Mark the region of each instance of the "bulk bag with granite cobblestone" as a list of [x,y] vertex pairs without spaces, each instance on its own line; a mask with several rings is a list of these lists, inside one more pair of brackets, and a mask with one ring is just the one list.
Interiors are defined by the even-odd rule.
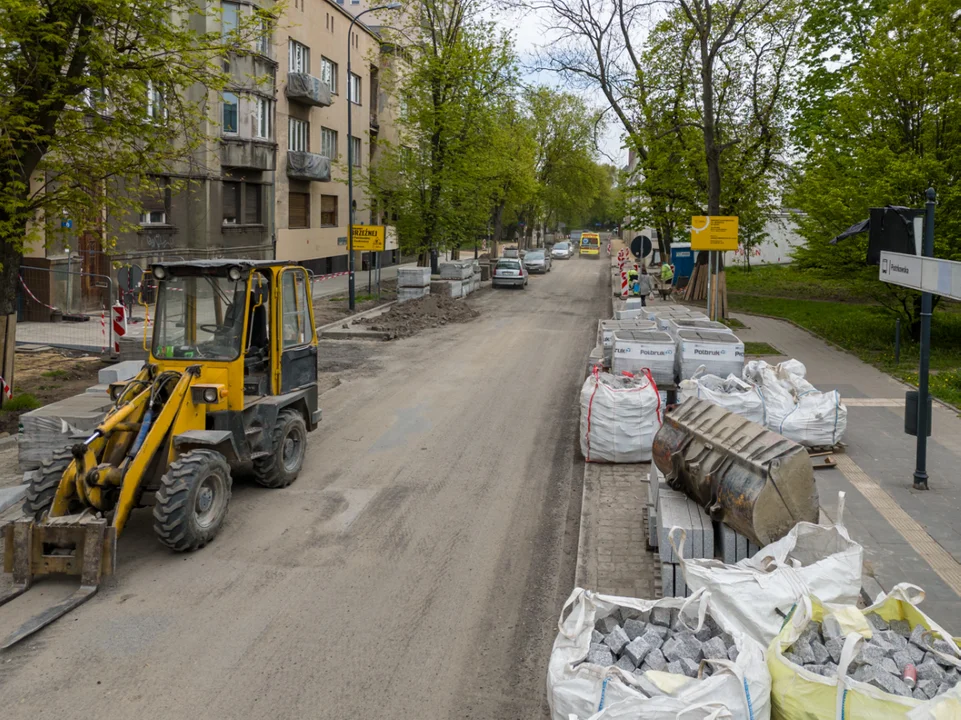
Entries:
[[[863,611],[853,605],[827,605],[812,595],[796,605],[767,651],[768,665],[772,678],[772,715],[777,720],[901,720],[915,709],[922,718],[924,709],[935,712],[939,704],[946,708],[961,679],[961,650],[954,638],[917,607],[925,595],[916,585],[900,584]],[[904,667],[915,666],[916,679],[905,682]]]
[[757,387],[732,374],[725,378],[710,374],[701,374],[705,367],[701,366],[692,378],[680,381],[679,403],[683,403],[690,399],[704,399],[760,425],[765,426],[764,401]]
[[547,683],[548,698],[553,720],[586,719],[605,711],[616,713],[609,718],[630,718],[634,720],[674,720],[679,717],[698,717],[697,709],[708,703],[730,715],[722,716],[748,720],[767,720],[770,716],[770,681],[762,646],[729,625],[713,612],[710,594],[702,591],[687,598],[666,598],[655,601],[597,594],[577,587],[564,605],[549,663]]
[[653,439],[661,423],[661,401],[656,385],[648,372],[638,376],[626,375],[617,376],[595,370],[583,383],[580,397],[580,449],[587,462],[636,463],[650,461]]

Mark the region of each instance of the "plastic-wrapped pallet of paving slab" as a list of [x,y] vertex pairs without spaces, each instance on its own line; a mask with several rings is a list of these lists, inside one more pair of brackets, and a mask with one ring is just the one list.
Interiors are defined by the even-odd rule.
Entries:
[[724,622],[714,611],[709,593],[700,592],[688,598],[666,598],[656,601],[595,594],[577,587],[564,605],[548,667],[548,698],[553,720],[590,717],[599,712],[615,713],[598,717],[638,720],[672,720],[702,717],[696,711],[708,704],[727,713],[717,717],[766,720],[770,717],[770,680],[761,646]]
[[672,321],[679,320],[683,320],[705,322],[710,322],[706,316],[694,313],[685,315],[669,314],[665,315],[660,313],[657,317],[655,321],[659,330],[670,331]]
[[660,425],[661,400],[655,384],[648,376],[628,377],[593,371],[583,384],[580,396],[580,449],[587,462],[636,463],[650,461],[653,438]]
[[[921,589],[908,584],[894,586],[889,595],[881,594],[874,604],[862,610],[855,606],[823,604],[816,596],[808,596],[796,605],[768,650],[767,659],[773,683],[771,699],[775,716],[787,720],[802,720],[828,718],[835,720],[892,720],[911,717],[954,718],[958,715],[930,714],[950,709],[951,692],[957,694],[961,650],[952,636],[918,608],[925,595]],[[916,677],[906,681],[904,669],[913,664]]]
[[631,329],[640,330],[651,330],[655,329],[655,324],[651,321],[640,318],[626,320],[598,320],[598,335],[597,339],[598,343],[608,348],[613,345],[613,335],[616,330],[627,330]]
[[612,369],[615,376],[624,372],[639,373],[645,368],[649,369],[655,382],[659,384],[674,385],[676,348],[673,339],[665,331],[617,330],[614,334],[612,361]]
[[473,275],[473,261],[452,261],[441,263],[439,267],[441,279],[454,280],[465,280]]
[[682,380],[680,384],[679,403],[694,399],[705,399],[761,425],[765,425],[765,413],[764,402],[759,389],[755,386],[743,380],[739,376],[732,374],[725,378],[709,374],[702,374],[698,370],[691,379]]
[[732,330],[722,323],[706,319],[702,319],[687,317],[673,317],[667,319],[664,327],[660,328],[665,330],[676,338],[678,330],[707,330],[721,332],[733,333]]
[[430,267],[414,267],[412,268],[399,268],[397,271],[397,286],[403,288],[422,288],[429,287],[430,283]]
[[744,364],[744,343],[731,332],[718,332],[703,330],[682,330],[677,331],[677,372],[680,380],[689,379],[703,366],[707,373],[723,377],[733,374],[741,376]]
[[838,498],[837,523],[831,527],[800,521],[786,536],[764,547],[752,557],[730,566],[716,560],[682,559],[681,564],[687,585],[694,591],[701,589],[711,592],[713,607],[732,625],[766,646],[780,631],[786,613],[807,594],[813,594],[830,603],[856,604],[860,591],[864,548],[851,538],[843,523],[844,492]]

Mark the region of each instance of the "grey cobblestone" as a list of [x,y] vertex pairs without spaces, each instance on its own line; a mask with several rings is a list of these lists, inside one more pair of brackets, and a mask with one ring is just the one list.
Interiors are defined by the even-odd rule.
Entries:
[[635,464],[623,465],[587,463],[585,467],[584,502],[582,513],[581,544],[578,563],[578,583],[599,592],[648,599],[655,599],[655,569],[654,556],[647,548],[648,537],[645,526],[644,509],[647,502],[647,482],[650,464]]

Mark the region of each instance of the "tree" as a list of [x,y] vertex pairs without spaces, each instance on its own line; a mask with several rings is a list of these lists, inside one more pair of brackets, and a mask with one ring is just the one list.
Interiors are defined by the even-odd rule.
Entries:
[[[808,244],[794,253],[800,266],[838,274],[863,284],[884,307],[905,318],[916,341],[920,331],[920,294],[877,281],[877,268],[865,266],[866,239],[862,236],[828,246],[829,239],[869,214],[869,208],[892,204],[923,208],[925,190],[932,185],[939,194],[934,254],[946,259],[961,259],[961,184],[961,33],[955,20],[956,4],[950,0],[912,0],[876,9],[880,14],[864,22],[866,29],[850,65],[822,84],[809,77],[809,87],[819,90],[813,97],[810,115],[800,118],[797,130],[804,133],[810,149],[794,175],[790,202],[804,213],[798,216],[799,231]],[[805,35],[805,46],[818,48],[815,25]],[[821,8],[820,1],[812,3],[814,11]],[[818,116],[818,124],[808,120]]]
[[[20,260],[26,245],[58,239],[62,217],[71,218],[75,232],[91,232],[110,245],[106,219],[127,216],[153,187],[151,177],[171,172],[207,140],[202,130],[209,102],[228,80],[219,60],[231,52],[244,53],[258,35],[268,31],[278,9],[243,16],[229,32],[196,32],[190,20],[207,9],[189,0],[7,0],[0,14],[0,286],[0,319],[13,326]],[[0,344],[13,341],[13,332],[0,332]],[[13,357],[0,347],[0,366]],[[11,382],[13,367],[0,367],[4,377]]]
[[[375,203],[397,216],[398,237],[403,251],[419,253],[424,264],[430,251],[456,249],[485,232],[497,192],[495,187],[502,167],[491,170],[491,153],[501,114],[516,82],[515,59],[506,36],[481,14],[481,8],[471,0],[422,0],[407,8],[412,25],[396,36],[385,30],[388,41],[406,39],[411,43],[404,49],[410,60],[402,70],[384,76],[385,87],[402,100],[405,108],[398,120],[400,143],[382,143],[381,159],[366,180]],[[501,141],[498,146],[506,152],[509,146]]]

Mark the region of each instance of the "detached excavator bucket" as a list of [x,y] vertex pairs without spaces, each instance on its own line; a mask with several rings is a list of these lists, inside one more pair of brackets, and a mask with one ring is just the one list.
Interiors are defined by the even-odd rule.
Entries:
[[69,597],[33,617],[0,643],[0,649],[5,649],[36,632],[88,600],[97,592],[102,577],[114,573],[116,554],[116,530],[107,524],[107,520],[84,514],[49,518],[39,523],[25,518],[10,523],[3,527],[4,547],[4,571],[13,575],[14,589],[0,598],[0,606],[25,593],[30,587],[35,577],[51,574],[80,575],[81,586]]
[[714,520],[719,520],[762,546],[780,539],[799,521],[817,523],[819,518],[818,496],[811,462],[804,447],[755,423],[705,400],[690,400],[667,414],[653,441],[653,460],[673,489],[683,492],[708,510]]

